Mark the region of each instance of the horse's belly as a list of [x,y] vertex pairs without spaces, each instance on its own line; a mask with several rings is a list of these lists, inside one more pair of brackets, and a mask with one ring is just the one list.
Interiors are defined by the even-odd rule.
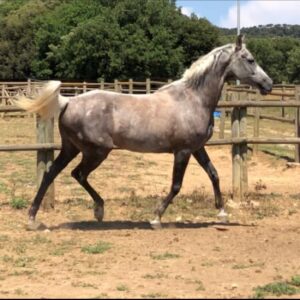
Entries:
[[135,138],[126,136],[115,136],[113,139],[114,145],[118,147],[119,148],[137,152],[152,153],[172,152],[172,148],[170,143],[168,140],[164,140],[159,138],[148,136],[144,138]]

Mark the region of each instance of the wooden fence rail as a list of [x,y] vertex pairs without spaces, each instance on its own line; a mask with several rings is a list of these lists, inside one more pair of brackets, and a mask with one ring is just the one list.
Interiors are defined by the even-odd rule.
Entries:
[[[218,104],[218,109],[221,113],[219,139],[210,140],[206,146],[228,145],[232,145],[232,190],[234,199],[242,200],[247,191],[248,187],[247,156],[248,145],[252,143],[254,154],[257,145],[262,144],[291,144],[295,145],[295,161],[300,162],[300,115],[299,111],[300,107],[300,86],[280,86],[277,88],[283,90],[282,96],[294,100],[262,100],[256,90],[249,89],[242,87],[236,88],[225,86],[221,100]],[[37,139],[37,144],[17,145],[0,145],[0,151],[37,151],[37,180],[39,186],[44,172],[48,170],[54,159],[54,151],[61,148],[60,144],[55,144],[53,137],[54,124],[53,120],[45,122],[36,117]],[[295,126],[295,137],[269,138],[265,138],[259,137],[259,120],[264,117],[269,117],[260,114],[259,109],[267,107],[277,107],[281,108],[292,107],[296,108],[296,113],[294,122]],[[133,87],[140,85],[145,87],[146,92],[153,92],[152,83],[156,83],[158,88],[167,82],[155,82],[148,80],[145,82],[134,82],[130,80],[126,82],[116,82],[108,84],[102,81],[99,83],[83,83],[80,85],[73,83],[67,85],[64,83],[61,88],[63,94],[73,94],[80,93],[95,88],[106,88],[127,93],[135,93],[137,89]],[[247,108],[255,108],[254,114],[249,114],[255,119],[254,126],[254,137],[247,137]],[[231,112],[231,138],[225,138],[224,130],[225,128],[225,112]],[[9,83],[4,84],[10,87],[9,98],[14,92],[23,88],[28,92],[32,90],[28,83],[14,83],[18,86],[13,89],[13,84]],[[44,201],[44,208],[54,207],[54,185],[49,190]],[[1,104],[5,104],[0,107],[0,113],[22,112],[23,111],[7,102]],[[138,93],[143,90],[139,88]],[[274,96],[279,92],[275,91]],[[287,88],[290,93],[286,93]],[[0,100],[6,99],[6,96]],[[281,121],[279,117],[277,121]],[[126,83],[127,88],[124,87]]]

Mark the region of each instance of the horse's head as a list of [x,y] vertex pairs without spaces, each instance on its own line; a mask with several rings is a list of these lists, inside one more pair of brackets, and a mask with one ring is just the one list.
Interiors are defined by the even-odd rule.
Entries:
[[233,76],[238,79],[243,83],[248,84],[254,87],[256,87],[260,90],[261,94],[265,95],[271,92],[273,83],[272,80],[264,71],[255,61],[253,56],[243,43],[243,35],[238,35],[236,42],[235,50],[231,58],[231,61],[228,67],[227,72],[228,76]]

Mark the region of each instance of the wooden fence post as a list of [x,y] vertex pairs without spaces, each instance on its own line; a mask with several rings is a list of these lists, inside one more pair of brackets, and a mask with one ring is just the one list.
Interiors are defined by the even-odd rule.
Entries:
[[[240,180],[241,188],[241,200],[244,199],[245,194],[248,192],[248,173],[247,162],[248,158],[247,154],[248,150],[248,146],[246,142],[240,144],[241,167],[241,176]],[[240,132],[239,136],[245,138],[246,140],[247,136],[247,107],[246,106],[240,108],[240,113],[239,117],[240,125]],[[240,92],[241,99],[239,100],[243,101],[247,101],[247,93],[243,92],[241,94]]]
[[[236,200],[240,200],[240,189],[241,167],[241,163],[240,148],[239,144],[233,144],[232,147],[232,187],[233,199]],[[231,120],[231,124],[232,138],[238,138],[239,136],[240,129],[239,114],[239,109],[238,107],[234,107],[232,111]],[[232,98],[237,98],[235,93]]]
[[84,93],[87,92],[87,84],[84,80],[83,85],[83,91]]
[[[255,107],[254,112],[254,131],[253,136],[258,138],[259,137],[259,133],[260,113],[260,109],[259,107]],[[258,144],[253,144],[252,148],[253,150],[253,155],[257,155],[258,151]],[[259,97],[259,92],[257,89],[255,96],[255,101],[258,101]]]
[[[246,142],[239,144],[232,144],[232,185],[233,199],[240,201],[244,199],[244,197],[248,190],[248,184],[247,161],[247,152],[248,146]],[[247,137],[247,124],[246,120],[247,112],[247,107],[234,107],[232,113],[232,138],[236,138]],[[246,97],[246,93],[239,92],[234,94],[233,93],[234,100],[236,99],[241,100]]]
[[1,99],[0,105],[1,104],[2,105],[6,105],[5,96],[5,86],[6,85],[2,84]]
[[[53,162],[54,158],[54,150],[37,150],[37,187],[39,188],[43,178],[44,173],[49,171],[49,169]],[[36,125],[37,131],[37,143],[54,143],[54,119],[49,120],[45,121],[41,120],[37,115],[36,119],[37,121]],[[44,197],[42,204],[42,208],[45,210],[54,209],[55,199],[54,182],[49,187]]]
[[104,90],[104,80],[105,79],[101,78],[100,85],[100,89],[103,90]]
[[[300,116],[299,107],[296,108],[295,121],[295,135],[296,137],[300,137]],[[296,144],[295,147],[295,162],[300,163],[300,145],[298,144]],[[300,101],[300,86],[295,86],[295,97],[296,101]]]
[[[221,112],[219,128],[219,137],[220,139],[224,139],[225,135],[225,128],[226,112],[225,108],[221,108]],[[221,99],[222,101],[226,101],[227,99],[227,85],[225,82],[222,92]]]
[[129,79],[129,94],[133,94],[133,79]]
[[116,78],[114,81],[114,88],[115,92],[119,92],[120,91],[118,81]]
[[[285,83],[283,80],[282,85],[283,85],[282,88],[282,94],[281,101],[285,101],[285,96],[284,94],[286,90],[284,85]],[[285,109],[283,106],[281,109],[281,115],[284,119],[285,115]]]
[[147,78],[146,81],[146,93],[149,94],[151,93],[151,83],[149,78]]
[[31,79],[28,78],[27,83],[27,94],[30,95],[31,93]]

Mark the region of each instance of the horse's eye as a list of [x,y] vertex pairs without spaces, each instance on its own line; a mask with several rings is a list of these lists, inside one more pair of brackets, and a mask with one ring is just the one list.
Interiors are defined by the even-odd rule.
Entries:
[[247,59],[248,63],[250,64],[254,64],[255,63],[254,59]]

